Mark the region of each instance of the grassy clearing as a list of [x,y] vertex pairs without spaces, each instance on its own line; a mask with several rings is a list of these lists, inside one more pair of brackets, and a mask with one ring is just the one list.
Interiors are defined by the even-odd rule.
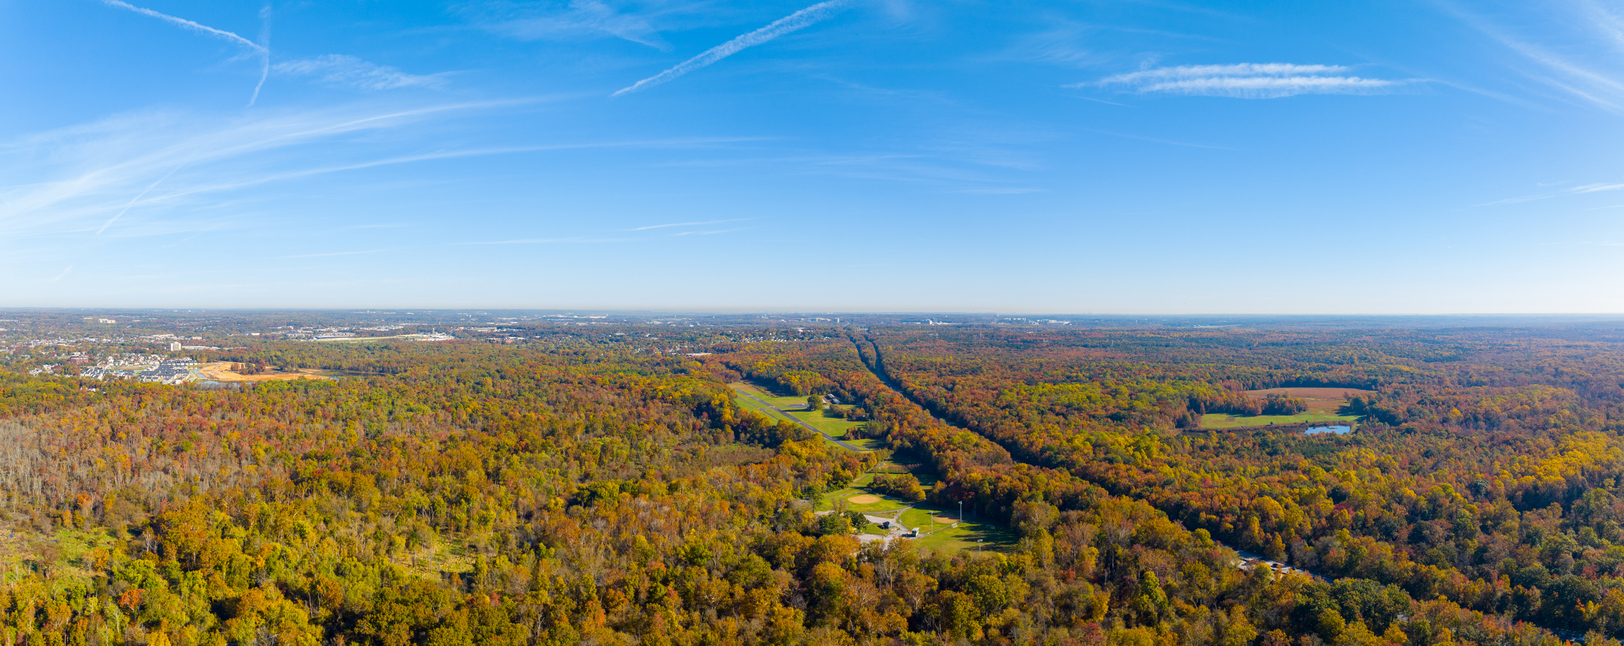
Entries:
[[[826,511],[835,509],[838,502],[844,502],[845,510],[867,512],[892,511],[904,509],[911,504],[904,501],[879,494],[860,487],[854,486],[826,493],[819,499],[816,509],[820,511]],[[880,496],[881,501],[876,503],[860,504],[851,503],[848,499],[863,494]]]
[[420,577],[430,581],[440,580],[442,572],[463,573],[472,572],[474,568],[475,556],[466,545],[435,536],[428,544],[418,547],[409,554],[396,556],[393,560],[398,564],[408,568]]
[[771,406],[788,409],[805,408],[806,398],[794,396],[778,396],[766,391],[761,388],[751,384],[742,382],[736,382],[730,385],[736,390],[747,393],[767,402]]
[[[959,514],[957,508],[949,509],[924,503],[911,503],[884,495],[866,488],[876,473],[907,472],[900,464],[885,462],[852,482],[845,488],[824,494],[817,502],[816,509],[820,511],[834,510],[841,501],[841,508],[895,519],[907,528],[918,528],[920,536],[911,540],[922,548],[941,553],[949,553],[978,549],[1003,552],[1012,550],[1016,541],[1012,531],[995,523],[970,520],[954,523]],[[852,504],[848,499],[863,494],[875,495],[881,497],[881,502],[868,504]],[[939,521],[933,524],[933,518]]]
[[23,575],[34,567],[28,562],[40,559],[48,561],[49,570],[65,580],[89,585],[97,559],[104,558],[111,552],[115,539],[110,530],[99,528],[95,530],[61,529],[47,535],[30,529],[18,530],[16,526],[0,526],[0,579]]
[[[741,408],[766,416],[772,419],[795,422],[799,421],[826,432],[823,436],[824,440],[831,443],[830,437],[842,437],[858,423],[842,419],[825,417],[821,414],[808,411],[784,412],[773,407],[804,407],[805,399],[772,396],[751,385],[742,383],[729,384],[740,394],[735,400]],[[871,439],[854,440],[844,440],[864,451],[871,451],[885,448],[883,442]],[[768,402],[770,406],[763,406],[760,401],[747,395],[753,395]]]
[[1264,426],[1272,424],[1292,424],[1318,422],[1342,422],[1351,424],[1357,420],[1357,416],[1319,413],[1310,412],[1287,416],[1276,415],[1244,416],[1234,416],[1227,414],[1217,413],[1202,415],[1200,429],[1217,429],[1256,426]]
[[1268,389],[1244,391],[1246,395],[1260,399],[1272,395],[1282,395],[1303,400],[1307,405],[1307,413],[1336,415],[1338,409],[1346,403],[1346,398],[1351,395],[1370,395],[1374,391],[1351,388],[1273,388]]
[[788,416],[785,414],[762,404],[754,399],[745,395],[746,391],[739,387],[738,384],[734,384],[735,389],[741,391],[739,396],[734,399],[740,408],[764,415],[770,418],[788,420]]
[[968,520],[956,523],[957,527],[939,522],[932,526],[931,518],[952,520],[958,516],[958,509],[947,510],[928,505],[918,506],[903,513],[898,520],[909,528],[919,528],[920,537],[913,540],[921,547],[935,551],[949,553],[980,548],[986,551],[1007,551],[1013,548],[1015,541],[1013,533],[1007,528],[991,523]]
[[843,437],[852,429],[858,427],[862,423],[850,421],[842,418],[827,417],[822,412],[802,411],[795,411],[788,413],[792,416],[832,437]]

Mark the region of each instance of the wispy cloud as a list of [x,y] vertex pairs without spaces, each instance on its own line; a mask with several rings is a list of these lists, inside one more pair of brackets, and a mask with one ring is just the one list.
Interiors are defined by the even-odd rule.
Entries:
[[1537,71],[1525,72],[1525,76],[1579,100],[1610,111],[1624,113],[1624,74],[1617,72],[1624,64],[1624,17],[1593,0],[1582,0],[1572,3],[1531,5],[1539,8],[1513,19],[1524,33],[1533,33],[1537,27],[1542,32],[1557,34],[1561,44],[1541,44],[1533,37],[1519,34],[1519,27],[1495,22],[1446,0],[1435,0],[1437,4],[1467,25],[1538,66]]
[[621,238],[599,238],[576,236],[574,237],[544,238],[533,238],[492,241],[482,241],[458,243],[468,245],[508,245],[551,244],[591,244],[621,242],[629,241],[629,239]]
[[778,37],[813,25],[835,15],[847,4],[846,0],[827,0],[796,12],[759,29],[740,36],[706,51],[658,74],[616,91],[611,96],[619,96],[665,83],[695,70],[708,66],[747,48],[765,43]]
[[269,76],[271,66],[269,45],[270,37],[270,29],[272,10],[268,2],[260,11],[261,29],[259,46],[261,62],[261,76],[254,89],[248,105],[252,106],[256,103],[262,89]]
[[200,24],[200,23],[129,4],[120,0],[101,0],[106,5],[127,10],[164,21],[186,29],[229,41],[249,48],[258,54],[261,61],[262,73],[249,102],[250,107],[255,103],[268,76],[270,67],[269,59],[270,51],[268,46],[270,10],[269,4],[260,11],[262,21],[261,42],[257,43],[235,33]]
[[444,74],[422,75],[409,74],[391,66],[375,64],[353,56],[335,54],[276,63],[272,68],[276,73],[294,76],[309,76],[326,85],[366,90],[388,90],[414,87],[439,88],[444,85]]
[[172,16],[148,9],[135,6],[120,0],[101,0],[104,4],[132,11],[140,14],[159,19],[184,28],[227,40],[246,46],[257,51],[265,51],[264,47],[235,33],[210,27],[193,21]]
[[1509,198],[1480,204],[1476,206],[1493,206],[1520,203],[1592,193],[1624,190],[1624,183],[1594,183],[1585,185],[1573,187],[1556,192],[1544,194]]
[[49,279],[45,282],[52,283],[57,282],[69,275],[73,271],[73,266],[69,265],[61,272],[52,278]]
[[[262,171],[240,176],[214,177],[174,189],[144,201],[148,203],[176,203],[184,199],[210,193],[225,193],[262,185],[342,172],[440,160],[570,150],[622,148],[664,148],[708,145],[713,143],[733,141],[729,139],[710,140],[685,138],[667,140],[592,142],[522,146],[471,148],[375,158],[346,164],[312,166],[275,172]],[[145,191],[100,229],[98,233],[120,217],[145,195]],[[8,213],[5,209],[0,208],[0,223]],[[161,184],[167,176],[152,185]]]
[[484,3],[477,8],[482,15],[478,21],[487,29],[511,37],[526,40],[544,40],[577,39],[596,36],[611,36],[669,52],[671,46],[651,23],[652,15],[633,11],[623,11],[598,0],[574,0],[562,11],[552,10],[544,5],[497,2]]
[[[398,150],[405,126],[458,113],[507,106],[512,102],[437,104],[396,110],[349,106],[318,111],[256,113],[223,119],[162,112],[125,115],[0,143],[0,226],[0,233],[14,236],[24,231],[104,231],[135,207],[174,207],[193,197],[267,182],[392,163],[405,163],[449,156],[505,152],[499,149],[461,150],[411,154]],[[348,163],[312,164],[307,146],[323,145],[321,159],[353,160]],[[368,141],[355,141],[355,135],[375,133]],[[192,170],[176,175],[182,166]]]
[[1068,87],[1101,86],[1123,86],[1141,93],[1156,93],[1216,96],[1254,99],[1279,98],[1302,94],[1374,94],[1387,92],[1408,81],[1396,81],[1346,75],[1352,70],[1346,66],[1273,63],[1243,63],[1239,64],[1161,67],[1107,77],[1097,82],[1075,84]]
[[100,235],[110,226],[118,220],[134,206],[148,193],[164,181],[168,179],[185,164],[182,164],[145,188],[142,192],[138,194],[121,210],[104,224],[96,231],[96,235]]
[[672,237],[677,237],[693,235],[698,235],[702,236],[722,234],[746,230],[751,229],[748,227],[742,227],[740,228],[733,228],[717,230],[693,231],[685,231],[672,234]]

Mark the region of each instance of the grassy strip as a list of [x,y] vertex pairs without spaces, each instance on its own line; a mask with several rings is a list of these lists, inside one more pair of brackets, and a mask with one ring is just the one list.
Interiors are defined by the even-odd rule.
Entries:
[[[829,436],[841,437],[857,423],[841,419],[823,417],[820,413],[805,412],[789,413],[769,407],[764,407],[757,400],[745,395],[754,395],[759,398],[764,399],[774,406],[795,406],[797,401],[804,407],[804,400],[796,400],[792,398],[773,397],[748,384],[735,383],[730,385],[741,395],[735,399],[740,407],[766,416],[770,418],[794,422],[803,421],[815,428],[827,431],[835,427],[827,423],[839,423],[847,425],[839,428],[839,433],[831,432],[827,435],[822,436],[825,442],[833,443]],[[870,451],[885,448],[884,443],[873,439],[846,440],[846,442],[865,451]]]
[[806,398],[791,396],[787,397],[777,396],[763,390],[751,384],[740,382],[729,384],[735,389],[747,393],[765,401],[770,405],[781,408],[805,408]]
[[862,424],[841,418],[827,417],[822,412],[802,411],[790,411],[790,415],[815,428],[833,437],[843,437],[852,429]]

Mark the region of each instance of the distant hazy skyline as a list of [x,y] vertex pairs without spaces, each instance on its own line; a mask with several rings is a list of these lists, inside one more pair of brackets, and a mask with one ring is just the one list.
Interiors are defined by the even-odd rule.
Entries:
[[931,3],[891,0],[808,2],[319,2],[0,0],[0,307],[375,307],[1110,313],[1411,313],[1624,312],[1624,4],[1593,2],[1181,3],[1177,2]]

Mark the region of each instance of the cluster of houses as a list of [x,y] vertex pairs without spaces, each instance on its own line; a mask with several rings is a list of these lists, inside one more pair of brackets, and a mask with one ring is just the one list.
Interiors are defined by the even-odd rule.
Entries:
[[194,380],[196,376],[192,369],[198,365],[195,360],[188,358],[169,360],[162,360],[155,363],[125,363],[129,359],[114,360],[97,367],[85,369],[80,376],[102,380],[111,377],[137,380],[150,383],[178,384]]

